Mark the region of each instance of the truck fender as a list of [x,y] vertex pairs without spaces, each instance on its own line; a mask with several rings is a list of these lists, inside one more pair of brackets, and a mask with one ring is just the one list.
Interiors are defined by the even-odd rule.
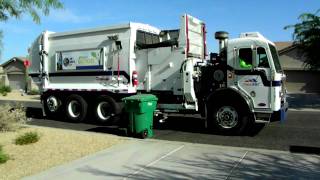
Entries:
[[253,104],[251,100],[248,96],[237,90],[233,88],[221,88],[211,93],[206,99],[207,104],[213,99],[215,100],[212,102],[218,102],[219,100],[223,100],[226,98],[231,98],[236,100],[236,99],[246,105],[247,105],[247,107],[250,112],[254,112],[254,108]]

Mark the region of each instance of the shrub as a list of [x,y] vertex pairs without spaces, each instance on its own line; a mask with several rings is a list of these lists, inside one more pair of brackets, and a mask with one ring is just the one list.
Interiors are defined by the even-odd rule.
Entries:
[[2,147],[1,145],[0,147],[0,164],[4,163],[9,160],[9,156],[3,152]]
[[40,91],[36,89],[32,89],[27,93],[30,95],[36,95],[41,94],[38,92]]
[[0,88],[0,93],[7,92],[11,92],[11,87],[9,86],[1,85]]
[[19,136],[15,139],[15,144],[18,145],[24,145],[33,143],[37,142],[40,138],[39,134],[36,132],[29,132],[25,133]]
[[7,96],[7,92],[3,91],[5,92],[2,92],[2,96]]
[[11,92],[12,91],[10,86],[4,86],[5,93],[6,92]]
[[20,105],[16,105],[15,109],[11,106],[7,105],[1,105],[0,108],[0,131],[14,131],[20,128],[22,124],[25,124],[26,120],[25,112],[24,108]]

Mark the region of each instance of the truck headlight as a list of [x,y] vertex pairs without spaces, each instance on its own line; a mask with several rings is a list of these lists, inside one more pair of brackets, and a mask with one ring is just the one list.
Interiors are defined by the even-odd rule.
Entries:
[[279,93],[279,97],[283,98],[284,94],[281,90]]

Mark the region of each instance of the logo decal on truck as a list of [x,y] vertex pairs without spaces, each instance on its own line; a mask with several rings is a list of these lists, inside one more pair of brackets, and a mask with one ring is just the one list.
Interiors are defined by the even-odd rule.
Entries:
[[103,67],[100,49],[95,49],[93,50],[85,50],[57,52],[56,55],[57,70],[99,70],[103,69]]
[[244,85],[249,86],[259,86],[260,84],[260,82],[258,82],[257,78],[252,78],[245,80],[243,83]]

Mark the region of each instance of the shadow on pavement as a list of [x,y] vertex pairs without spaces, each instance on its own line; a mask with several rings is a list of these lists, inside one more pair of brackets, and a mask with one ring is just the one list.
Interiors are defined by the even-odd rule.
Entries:
[[320,155],[320,149],[319,147],[315,147],[301,146],[290,146],[289,151],[293,153],[311,154],[313,154]]
[[26,110],[26,117],[29,118],[36,118],[41,119],[39,118],[44,118],[42,113],[42,109],[38,108],[27,107]]
[[127,130],[123,128],[119,128],[118,126],[103,126],[101,127],[102,126],[98,127],[92,128],[86,130],[86,131],[91,132],[95,132],[104,133],[116,135],[121,136],[127,136]]
[[[96,123],[91,119],[87,119],[82,123],[76,123],[68,121],[63,117],[55,117],[48,119],[43,118],[42,110],[38,108],[27,108],[26,113],[27,118],[34,118],[38,120],[28,123],[30,124],[51,127],[61,128],[66,129],[81,130],[93,132],[106,133],[123,136],[127,134],[123,128],[123,124],[119,130],[119,126],[110,126],[100,125]],[[167,130],[191,133],[222,135],[217,132],[213,132],[208,130],[205,126],[205,120],[199,116],[195,115],[175,115],[170,117],[163,123],[157,123],[155,120],[154,127],[154,131],[165,131]],[[262,130],[264,126],[259,124],[252,128],[251,132],[245,136],[256,136]]]
[[[201,133],[205,134],[222,135],[218,132],[216,132],[208,130],[205,126],[205,119],[204,119],[197,115],[192,116],[190,115],[186,116],[180,115],[181,116],[177,115],[176,116],[172,116],[167,119],[165,123],[162,124],[156,123],[154,128],[160,130],[170,130],[186,132],[193,133]],[[245,136],[250,136],[252,137],[258,135],[260,132],[265,126],[264,124],[255,124]],[[235,136],[233,135],[228,135],[229,136]],[[223,136],[227,136],[227,135],[223,135]]]
[[318,94],[312,93],[314,94],[306,94],[302,93],[298,94],[298,93],[296,94],[288,94],[287,96],[287,100],[289,104],[289,108],[293,108],[297,109],[308,108],[320,109],[320,95]]
[[127,136],[127,132],[123,128],[119,128],[119,126],[102,126],[97,124],[89,119],[87,119],[82,123],[78,123],[67,121],[66,118],[61,117],[52,117],[49,119],[45,119],[47,118],[43,117],[42,110],[38,108],[29,108],[29,106],[26,110],[26,116],[32,120],[27,124],[34,125],[48,127],[64,129],[68,129],[75,130],[92,132],[105,133],[112,134],[120,136]]
[[121,178],[145,180],[154,179],[237,179],[315,179],[320,178],[319,163],[319,158],[316,157],[312,158],[305,156],[282,154],[276,154],[272,155],[268,153],[261,153],[249,152],[241,162],[239,160],[239,156],[233,154],[227,151],[228,152],[216,153],[204,153],[196,155],[179,157],[175,156],[170,156],[162,159],[158,162],[149,166],[145,165],[140,165],[133,167],[126,167],[129,173],[125,174],[120,174],[99,168],[100,169],[90,166],[85,166],[77,168],[77,171],[83,172],[97,176],[108,178]]

